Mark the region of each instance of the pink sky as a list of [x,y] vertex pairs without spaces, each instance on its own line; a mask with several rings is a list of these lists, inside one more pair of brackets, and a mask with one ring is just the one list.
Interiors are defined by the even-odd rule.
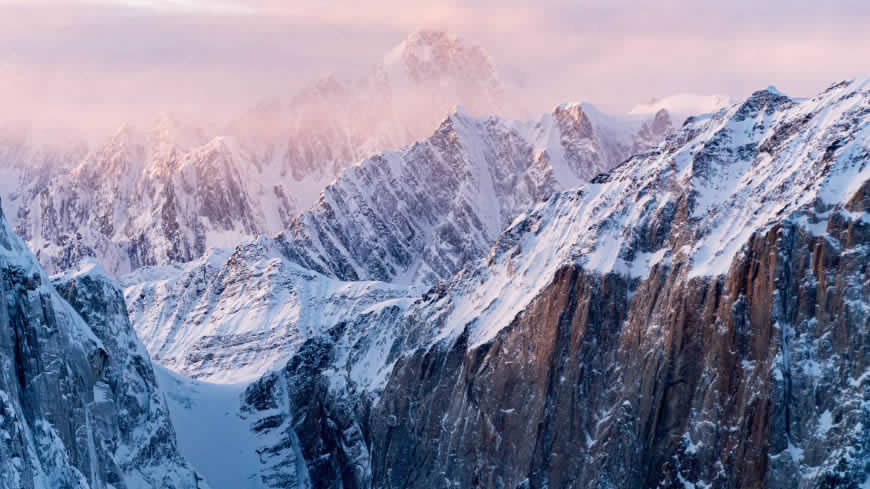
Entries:
[[107,128],[163,109],[223,119],[252,103],[274,95],[288,95],[307,82],[332,72],[349,73],[373,63],[411,32],[420,28],[445,28],[482,47],[491,55],[505,82],[539,112],[565,101],[588,101],[614,112],[625,112],[637,103],[677,93],[722,94],[739,97],[771,84],[792,95],[811,95],[833,82],[870,72],[870,5],[857,1],[811,2],[800,1],[654,2],[541,0],[537,1],[413,2],[392,0],[307,2],[268,0],[0,0],[0,120],[27,119]]

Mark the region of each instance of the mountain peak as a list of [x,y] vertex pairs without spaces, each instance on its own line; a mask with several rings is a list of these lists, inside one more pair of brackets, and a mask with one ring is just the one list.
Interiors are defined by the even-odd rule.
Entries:
[[766,89],[767,92],[778,95],[785,95],[784,93],[779,90],[773,85],[769,85]]
[[387,66],[401,61],[405,56],[416,56],[422,58],[427,58],[431,53],[431,48],[440,48],[461,46],[465,43],[456,36],[444,30],[426,29],[421,29],[412,33],[390,51],[385,57],[384,61]]
[[418,83],[434,81],[441,82],[452,80],[472,81],[498,85],[495,69],[489,57],[479,46],[468,43],[462,39],[446,31],[436,30],[420,30],[411,34],[385,56],[383,64],[388,72],[403,72],[410,80]]
[[572,134],[581,138],[588,137],[592,137],[593,133],[592,123],[586,113],[582,104],[578,103],[559,104],[554,110],[553,115],[560,125],[563,134]]
[[134,124],[130,122],[126,122],[121,124],[112,136],[111,140],[119,143],[122,142],[129,142],[134,141],[141,137],[140,129]]
[[150,139],[153,151],[157,154],[165,156],[174,150],[185,151],[205,143],[207,139],[203,130],[176,114],[169,112],[163,112],[154,122],[151,128]]
[[654,133],[658,134],[662,134],[672,128],[672,121],[669,113],[667,109],[661,108],[655,115],[652,121],[651,129]]
[[763,89],[758,90],[752,93],[749,99],[765,98],[775,98],[777,99],[782,98],[791,99],[788,96],[779,90],[775,86],[771,85]]
[[448,118],[456,117],[465,118],[474,118],[475,116],[467,108],[462,105],[457,105],[452,106],[448,113]]
[[421,29],[412,33],[406,38],[406,42],[413,43],[417,43],[433,45],[443,43],[452,43],[459,42],[459,38],[455,35],[445,30],[435,29]]

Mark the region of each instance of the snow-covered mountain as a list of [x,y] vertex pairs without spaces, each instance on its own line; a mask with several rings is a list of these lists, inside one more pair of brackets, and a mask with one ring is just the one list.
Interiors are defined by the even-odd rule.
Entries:
[[[0,487],[143,488],[490,488],[864,488],[870,486],[870,274],[870,80],[844,81],[809,99],[793,99],[770,87],[734,104],[688,119],[675,133],[664,110],[649,120],[614,118],[583,104],[566,104],[531,122],[473,115],[497,109],[501,92],[492,65],[483,53],[442,32],[413,34],[361,79],[324,79],[288,102],[254,109],[219,139],[168,116],[144,132],[128,126],[97,147],[38,145],[26,131],[0,132],[0,183],[17,228],[48,268],[69,270],[50,278],[0,217]],[[122,278],[117,283],[93,263],[76,270],[72,265],[93,254]],[[465,96],[478,106],[443,113],[442,104]],[[162,366],[155,372],[133,329]]]
[[7,489],[75,488],[80,489],[192,489],[209,487],[180,455],[164,397],[160,391],[147,353],[136,337],[129,320],[120,287],[95,264],[50,279],[21,240],[10,229],[0,211],[0,401],[0,487]]
[[[145,264],[189,260],[201,254],[207,247],[234,244],[236,240],[255,235],[269,221],[259,205],[267,205],[278,214],[282,208],[276,192],[258,186],[257,174],[245,167],[246,159],[232,152],[232,146],[220,138],[209,141],[202,132],[166,115],[158,120],[150,131],[141,131],[131,126],[124,126],[106,142],[75,160],[70,158],[57,165],[29,166],[29,154],[39,154],[40,148],[27,145],[20,155],[7,160],[6,169],[12,178],[4,182],[16,188],[5,195],[4,205],[14,229],[30,246],[46,269],[52,272],[73,268],[83,257],[93,257],[103,263],[110,274],[129,271]],[[243,170],[252,176],[242,178]]]
[[519,487],[845,487],[866,484],[869,434],[865,424],[870,336],[870,291],[866,272],[870,226],[870,80],[841,83],[810,100],[794,100],[770,88],[710,117],[693,120],[655,151],[641,155],[578,190],[559,194],[513,222],[485,262],[462,273],[404,318],[437,339],[397,363],[368,420],[373,486],[395,487],[410,479],[419,487],[443,484]]
[[590,117],[588,105],[572,104],[560,106],[537,121],[519,122],[496,117],[478,118],[458,108],[450,114],[431,137],[401,153],[385,152],[347,169],[336,183],[327,187],[316,204],[275,240],[285,256],[305,267],[342,280],[377,280],[429,284],[452,275],[467,262],[484,254],[494,239],[522,209],[560,189],[573,187],[618,164],[630,155],[659,141],[671,128],[666,112],[649,122],[635,122],[637,129],[627,129],[628,121],[617,129],[608,125],[613,119]]
[[[269,455],[246,467],[266,487],[667,487],[734,487],[807,488],[860,487],[867,484],[870,321],[870,283],[867,276],[870,236],[870,79],[839,83],[811,99],[791,99],[770,87],[710,116],[692,119],[660,145],[577,188],[557,193],[514,218],[486,255],[417,295],[413,286],[404,297],[390,296],[360,312],[310,330],[280,370],[271,371],[245,389],[235,415],[249,423],[257,453]],[[231,315],[285,303],[268,281],[301,264],[322,269],[316,280],[339,280],[347,291],[388,268],[369,267],[352,253],[340,253],[348,267],[337,267],[326,252],[318,263],[295,251],[294,236],[317,235],[317,207],[284,236],[240,246],[216,275],[236,270],[264,270],[243,280],[258,285],[245,306],[238,307],[245,288],[236,284],[233,304],[221,298],[221,280],[192,281],[185,293],[218,299],[202,309],[223,309],[222,324],[232,324]],[[170,409],[194,420],[204,405],[181,400]],[[173,365],[205,378],[214,375],[200,365]],[[334,220],[351,216],[333,205]],[[394,170],[385,155],[381,173]],[[379,278],[409,277],[392,271]],[[237,346],[227,338],[221,350]]]
[[144,130],[127,125],[102,144],[74,144],[50,145],[17,126],[0,132],[0,194],[14,230],[26,240],[49,273],[68,269],[84,257],[96,257],[112,275],[120,275],[145,265],[161,265],[189,261],[202,255],[208,248],[233,246],[259,234],[273,234],[287,228],[298,214],[316,200],[321,190],[346,167],[383,148],[400,148],[427,134],[453,105],[460,104],[488,113],[495,113],[503,95],[493,66],[481,49],[443,32],[422,31],[411,35],[361,78],[345,82],[330,76],[301,91],[285,104],[266,104],[249,112],[216,137],[190,122],[166,115]]
[[464,265],[485,255],[498,235],[521,211],[559,190],[574,187],[617,165],[634,152],[649,148],[671,129],[666,112],[651,120],[617,120],[600,114],[588,105],[566,104],[535,121],[516,121],[495,117],[477,118],[459,108],[451,113],[430,137],[401,152],[383,152],[351,167],[323,191],[318,201],[284,232],[274,237],[263,236],[229,252],[215,251],[186,265],[143,268],[123,278],[131,316],[152,355],[163,365],[194,377],[225,382],[248,380],[285,361],[300,342],[334,322],[357,315],[376,302],[408,296],[408,285],[429,286],[458,272]]

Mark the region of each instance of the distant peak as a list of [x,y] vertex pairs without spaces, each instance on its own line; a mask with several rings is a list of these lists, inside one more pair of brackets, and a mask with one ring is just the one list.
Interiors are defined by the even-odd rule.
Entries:
[[158,113],[156,120],[156,124],[162,124],[167,125],[175,123],[177,119],[176,115],[170,111],[165,110]]
[[640,131],[640,136],[647,138],[652,138],[656,139],[669,132],[673,129],[673,125],[670,113],[666,109],[662,108],[650,119],[646,120],[642,125]]
[[207,140],[204,131],[190,122],[190,121],[172,112],[162,112],[154,122],[150,134],[150,141],[155,152],[161,154],[169,154],[174,148],[183,151],[202,144]]
[[449,115],[467,115],[468,111],[461,105],[455,105],[449,110]]
[[495,68],[489,57],[479,46],[467,42],[451,33],[441,30],[420,30],[411,34],[384,57],[383,64],[390,71],[398,69],[415,81],[455,78],[484,81],[496,80]]
[[554,108],[554,112],[562,111],[575,110],[582,110],[584,104],[577,102],[570,102],[564,103],[558,105]]
[[429,44],[445,43],[446,42],[451,43],[460,42],[459,38],[455,35],[445,30],[435,29],[421,29],[410,34],[405,41],[412,44],[420,43]]
[[423,61],[430,61],[434,50],[442,51],[447,50],[454,49],[464,44],[458,37],[446,31],[430,29],[425,29],[413,32],[386,55],[384,59],[385,64],[390,65],[401,63],[406,63],[408,58],[413,58]]
[[160,113],[154,121],[152,128],[152,133],[170,134],[181,126],[180,120],[173,113],[164,111]]
[[326,97],[338,95],[344,91],[344,85],[335,74],[331,74],[323,78],[317,80],[313,83],[307,86],[303,91],[304,94],[309,95],[316,95]]
[[653,129],[658,132],[661,128],[668,127],[672,125],[670,114],[667,109],[661,108],[655,115],[653,121]]
[[134,130],[133,124],[129,122],[125,122],[119,125],[114,134],[114,136],[125,135],[123,134],[128,134]]
[[583,116],[584,110],[583,104],[577,103],[564,103],[556,106],[552,113],[558,117],[565,116],[574,118],[578,118]]
[[478,119],[470,110],[461,105],[454,105],[448,112],[445,121],[459,121],[464,123],[468,121],[474,121]]
[[571,134],[581,138],[586,137],[592,137],[593,133],[593,129],[592,124],[584,109],[584,105],[579,103],[559,104],[553,111],[553,115],[561,128],[562,134]]

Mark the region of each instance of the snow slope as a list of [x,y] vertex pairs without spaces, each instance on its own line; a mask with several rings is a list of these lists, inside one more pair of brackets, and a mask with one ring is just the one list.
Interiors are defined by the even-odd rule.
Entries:
[[237,383],[258,378],[270,369],[287,361],[305,339],[321,334],[329,326],[408,295],[408,288],[377,282],[341,282],[301,268],[283,259],[274,251],[255,242],[247,246],[245,256],[248,261],[242,263],[226,250],[214,250],[204,257],[162,275],[147,267],[123,278],[128,309],[153,358],[164,366],[214,382]]
[[245,385],[233,384],[213,384],[197,381],[180,376],[160,367],[155,367],[160,387],[166,397],[171,419],[177,434],[180,452],[202,475],[205,480],[215,489],[263,489],[267,488],[258,475],[263,468],[261,458],[257,451],[265,441],[258,439],[257,434],[240,412],[240,407]]

